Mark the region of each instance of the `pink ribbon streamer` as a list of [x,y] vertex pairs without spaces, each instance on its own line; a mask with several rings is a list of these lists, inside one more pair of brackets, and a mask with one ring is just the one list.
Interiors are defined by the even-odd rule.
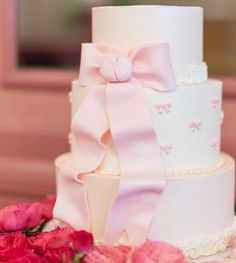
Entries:
[[112,245],[125,230],[132,245],[143,243],[147,237],[149,226],[160,195],[164,188],[165,181],[160,149],[150,115],[143,87],[149,87],[161,91],[170,91],[176,89],[176,84],[169,54],[168,43],[157,43],[133,49],[127,55],[118,50],[108,46],[87,43],[82,45],[82,50],[80,74],[80,85],[91,86],[91,90],[76,113],[72,121],[72,132],[76,140],[76,149],[69,161],[61,168],[58,184],[58,195],[54,211],[54,216],[66,222],[76,229],[83,229],[90,230],[90,219],[85,186],[79,175],[93,172],[101,164],[106,152],[106,147],[102,141],[104,134],[110,129],[112,137],[120,163],[121,172],[119,192],[110,211],[106,225],[104,242]]

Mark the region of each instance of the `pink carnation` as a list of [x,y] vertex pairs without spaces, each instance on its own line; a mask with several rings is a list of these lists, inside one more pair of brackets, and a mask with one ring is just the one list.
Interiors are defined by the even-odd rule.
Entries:
[[43,205],[39,203],[31,204],[33,205],[29,204],[25,203],[26,204],[12,205],[7,207],[1,210],[0,211],[0,232],[22,231],[31,228],[35,227],[41,224],[42,222],[43,209]]
[[48,198],[40,202],[43,206],[43,213],[42,217],[47,221],[51,220],[53,217],[53,209],[55,204],[56,198],[55,196],[49,196]]
[[187,263],[187,261],[181,250],[168,244],[164,242],[152,241],[146,241],[142,246],[137,248],[133,250],[128,261],[130,263],[141,263],[139,262],[146,263]]
[[22,249],[24,250],[17,248],[19,249],[14,248],[13,250],[13,248],[9,250],[4,252],[5,253],[1,253],[0,258],[0,262],[17,263],[47,263],[47,261],[43,260],[43,259],[32,252],[31,250],[27,249]]
[[4,234],[0,235],[0,262],[21,263],[30,263],[32,262],[37,263],[41,263],[45,262],[41,260],[41,258],[34,254],[30,248],[27,237],[23,234],[20,232],[17,232],[9,234]]
[[43,254],[46,250],[50,249],[54,249],[58,248],[63,247],[69,244],[70,240],[69,237],[71,233],[71,229],[67,227],[63,228],[56,228],[56,229],[49,232],[44,232],[40,233],[36,236],[30,238],[30,245],[32,249],[36,251],[36,253],[41,254]]
[[125,263],[127,259],[127,256],[130,250],[130,248],[125,246],[115,247],[99,246],[95,246],[82,261],[84,263]]
[[26,236],[20,232],[16,232],[14,233],[8,234],[4,234],[0,235],[0,254],[2,254],[11,249],[18,249],[22,250],[30,248],[29,247],[29,245],[28,240]]
[[14,232],[16,233],[5,234],[1,234],[0,237],[0,251],[8,247],[17,248],[25,248],[29,246],[28,241],[26,236],[20,232]]

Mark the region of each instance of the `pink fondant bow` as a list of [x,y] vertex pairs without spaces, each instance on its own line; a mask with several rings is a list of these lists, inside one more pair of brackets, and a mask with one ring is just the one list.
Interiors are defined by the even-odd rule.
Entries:
[[90,229],[90,220],[85,186],[79,175],[93,172],[100,165],[106,152],[106,148],[103,142],[103,135],[110,130],[120,163],[121,174],[119,191],[109,214],[105,230],[105,243],[113,244],[125,230],[131,244],[140,244],[147,238],[148,230],[158,199],[164,187],[165,182],[160,149],[150,115],[143,87],[149,87],[161,91],[168,91],[176,89],[175,79],[170,60],[168,44],[164,43],[157,43],[130,50],[128,55],[123,53],[119,50],[101,44],[83,44],[82,49],[80,76],[80,85],[92,87],[72,120],[72,130],[76,143],[76,149],[71,158],[61,170],[58,186],[58,196],[54,211],[56,217],[65,221],[75,228]]

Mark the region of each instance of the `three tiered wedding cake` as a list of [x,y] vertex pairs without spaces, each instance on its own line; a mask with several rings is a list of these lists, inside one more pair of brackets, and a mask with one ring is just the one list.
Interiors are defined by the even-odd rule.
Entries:
[[58,195],[54,213],[55,217],[78,229],[82,228],[93,232],[96,241],[111,244],[119,242],[135,245],[148,239],[163,240],[182,248],[190,258],[211,255],[225,249],[228,245],[230,236],[234,228],[234,160],[228,155],[220,152],[220,133],[223,116],[221,107],[222,95],[222,82],[215,80],[208,80],[207,65],[203,61],[203,9],[198,7],[154,6],[124,6],[120,7],[99,7],[93,9],[93,43],[85,43],[82,47],[80,78],[72,82],[72,116],[71,153],[62,155],[56,160]]

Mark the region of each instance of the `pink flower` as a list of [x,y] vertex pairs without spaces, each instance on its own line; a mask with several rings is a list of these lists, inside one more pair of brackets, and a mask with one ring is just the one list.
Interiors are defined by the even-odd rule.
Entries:
[[130,250],[130,248],[125,246],[115,247],[100,246],[96,246],[92,248],[92,249],[88,254],[83,260],[82,262],[85,263],[125,263],[127,259],[127,256]]
[[9,206],[1,210],[0,211],[0,232],[22,231],[31,228],[35,227],[41,224],[42,223],[43,205],[39,203],[31,204],[33,205],[29,204],[25,203],[26,204],[22,204]]
[[56,228],[56,229],[49,232],[44,232],[40,233],[36,236],[30,238],[30,245],[32,249],[36,251],[36,253],[41,254],[42,254],[48,249],[54,249],[58,248],[63,247],[69,244],[70,240],[69,237],[72,230],[68,227],[64,227],[66,228]]
[[137,248],[132,251],[128,261],[130,263],[141,263],[139,262],[146,263],[187,263],[187,261],[181,250],[168,244],[164,242],[152,241],[146,241],[142,246]]
[[64,261],[62,262],[70,262],[73,258],[75,254],[80,253],[86,253],[90,249],[93,244],[93,236],[89,233],[85,231],[77,231],[73,232],[72,228],[66,227],[62,228],[57,228],[49,232],[44,232],[40,233],[36,236],[29,238],[30,248],[38,255],[43,257],[50,262],[61,262],[62,258]]
[[41,202],[39,202],[43,205],[44,209],[43,207],[43,213],[42,217],[47,221],[51,220],[53,217],[53,209],[55,204],[56,198],[55,196],[49,196],[49,197]]
[[88,231],[81,230],[80,231],[76,231],[74,232],[70,235],[70,239],[72,242],[74,250],[78,253],[86,253],[89,251],[93,244],[93,236],[92,234],[87,232]]
[[29,247],[29,245],[28,240],[26,236],[20,232],[16,232],[14,233],[8,234],[4,234],[0,235],[0,255],[7,251],[11,249],[18,249],[22,250],[30,248]]
[[16,249],[11,249],[0,254],[0,262],[17,263],[46,263],[46,261],[42,259],[31,251],[32,250],[26,249],[22,249],[24,250],[17,248],[19,249],[14,248]]
[[72,261],[74,258],[74,253],[72,249],[67,246],[64,246],[62,247],[50,249],[47,249],[44,254],[43,259],[47,261],[48,262],[52,263],[56,263],[60,262],[67,263],[72,262]]
[[27,237],[23,234],[20,232],[16,232],[14,233],[8,234],[4,234],[0,235],[0,262],[20,263],[22,262],[26,263],[30,262],[39,263],[45,262],[41,260],[41,258],[34,254],[30,248]]

